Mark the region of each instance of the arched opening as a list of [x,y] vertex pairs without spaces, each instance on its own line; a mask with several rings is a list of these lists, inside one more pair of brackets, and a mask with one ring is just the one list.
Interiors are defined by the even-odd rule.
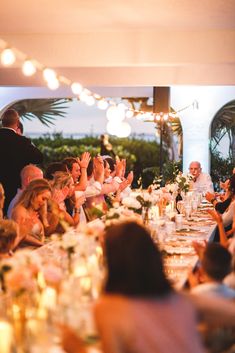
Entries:
[[226,178],[230,176],[233,168],[235,164],[235,100],[232,100],[220,108],[215,115],[212,121],[211,126],[210,152],[211,154],[211,173],[214,184],[217,189],[219,186],[219,181]]

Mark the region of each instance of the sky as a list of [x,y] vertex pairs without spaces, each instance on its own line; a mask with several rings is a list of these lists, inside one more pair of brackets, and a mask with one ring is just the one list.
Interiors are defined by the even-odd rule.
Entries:
[[[41,124],[39,120],[36,119],[31,121],[27,120],[23,120],[24,130],[24,134],[29,136],[36,133],[41,134],[57,132],[62,132],[67,135],[72,134],[99,134],[106,133],[106,125],[108,121],[106,117],[106,111],[101,110],[94,106],[91,107],[79,101],[75,100],[68,103],[68,107],[66,117],[64,118],[59,117],[51,127],[47,127]],[[155,134],[154,124],[149,122],[147,124],[134,118],[124,120],[131,125],[132,129],[132,133],[139,134]]]

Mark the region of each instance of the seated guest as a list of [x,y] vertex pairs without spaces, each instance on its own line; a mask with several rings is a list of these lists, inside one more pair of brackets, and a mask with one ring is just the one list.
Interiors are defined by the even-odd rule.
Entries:
[[37,179],[41,179],[43,178],[43,174],[42,170],[34,165],[30,164],[29,164],[22,169],[20,174],[21,182],[21,188],[17,190],[17,194],[15,196],[11,201],[9,205],[7,213],[7,216],[10,220],[11,216],[12,210],[23,191],[28,185],[31,181]]
[[[201,262],[201,266],[199,269],[199,278],[201,283],[193,287],[190,291],[194,294],[198,294],[208,296],[218,296],[230,299],[235,299],[235,291],[223,283],[224,278],[231,272],[232,268],[232,257],[228,250],[221,245],[217,243],[208,243],[203,252]],[[191,284],[193,284],[193,277],[190,278]]]
[[[130,172],[127,177],[127,178],[124,177],[125,173],[125,160],[124,160],[117,162],[117,165],[116,169],[113,174],[111,169],[110,166],[110,158],[105,158],[104,161],[104,183],[102,188],[101,193],[107,194],[111,193],[115,193],[115,201],[121,201],[122,197],[127,197],[130,193],[131,192],[130,185],[132,184],[133,178],[133,172]],[[112,184],[115,180],[115,185],[114,186],[111,190],[107,189],[107,185],[105,184]],[[121,165],[121,168],[119,167],[118,166]],[[116,184],[117,182],[119,185]]]
[[66,166],[63,162],[51,162],[47,167],[45,171],[45,178],[50,181],[51,180],[53,180],[54,174],[55,172],[60,171],[68,172],[68,168]]
[[68,172],[70,172],[74,181],[74,186],[76,191],[85,191],[85,190],[87,186],[87,170],[90,159],[90,153],[85,151],[82,155],[81,159],[72,157],[68,157],[63,160],[64,165],[67,167]]
[[17,223],[12,220],[1,220],[0,223],[0,259],[8,257],[12,255],[13,254],[12,252],[18,244],[20,240],[19,233],[19,231]]
[[28,245],[39,246],[43,245],[44,241],[45,233],[45,227],[48,227],[47,214],[47,202],[51,197],[51,188],[48,182],[44,179],[38,179],[31,181],[28,185],[23,191],[14,207],[12,211],[12,218],[19,226],[19,233],[21,240],[20,244]]
[[190,164],[189,169],[190,174],[193,176],[193,184],[192,186],[195,191],[204,193],[209,192],[213,192],[213,186],[212,181],[210,175],[202,172],[202,170],[200,162],[196,161],[192,161]]
[[79,222],[80,207],[85,201],[85,197],[84,195],[80,197],[75,199],[74,208],[74,212],[72,216],[68,213],[66,207],[65,202],[66,198],[73,196],[75,188],[74,187],[74,182],[71,174],[67,172],[58,171],[55,172],[53,180],[51,181],[52,193],[52,200],[57,203],[58,207],[58,211],[60,211],[60,216],[62,216],[64,220],[68,225],[73,226],[77,225]]
[[[193,306],[190,300],[174,291],[164,273],[162,260],[160,252],[152,240],[147,230],[138,224],[131,222],[108,227],[104,240],[104,249],[108,271],[104,294],[99,299],[95,306],[95,319],[102,346],[102,353],[125,353],[129,352],[138,353],[165,353],[169,352],[180,353],[197,353],[204,352],[196,328],[196,317]],[[64,331],[63,344],[65,349],[68,353],[83,352],[81,343],[75,335],[71,335],[68,331]]]
[[[215,211],[216,210],[208,210],[208,212],[217,223],[218,228],[219,232],[219,240],[222,246],[223,246],[228,249],[233,256],[235,255],[235,211],[233,215],[233,220],[231,230],[226,232],[223,222],[223,221],[222,217],[220,213]],[[232,237],[228,238],[228,235],[231,235],[232,233]]]
[[215,208],[215,210],[222,214],[227,210],[231,203],[235,198],[235,174],[233,174],[224,184],[226,183],[226,192],[224,200],[222,202],[218,201],[215,194],[213,193],[207,192],[205,196],[208,201],[212,203]]

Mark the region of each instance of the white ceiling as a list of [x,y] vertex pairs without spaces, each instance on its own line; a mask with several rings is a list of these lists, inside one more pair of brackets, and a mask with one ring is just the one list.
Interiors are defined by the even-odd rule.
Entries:
[[[208,85],[235,85],[235,0],[93,0],[43,0],[39,1],[25,0],[7,0],[1,4],[0,15],[0,37],[11,45],[21,50],[29,56],[38,60],[45,65],[55,68],[59,73],[74,81],[80,81],[86,86],[115,86],[119,87],[126,86],[179,85],[185,84]],[[18,68],[21,63],[17,63],[13,69],[0,68],[0,85],[43,85],[40,75],[31,79],[23,77]]]

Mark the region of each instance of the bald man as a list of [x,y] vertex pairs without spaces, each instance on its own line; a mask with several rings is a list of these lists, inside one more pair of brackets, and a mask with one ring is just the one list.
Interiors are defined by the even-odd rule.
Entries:
[[196,161],[192,161],[190,164],[189,169],[190,174],[193,176],[193,188],[195,191],[204,193],[209,192],[214,192],[213,185],[210,175],[202,172],[202,170],[200,162]]

